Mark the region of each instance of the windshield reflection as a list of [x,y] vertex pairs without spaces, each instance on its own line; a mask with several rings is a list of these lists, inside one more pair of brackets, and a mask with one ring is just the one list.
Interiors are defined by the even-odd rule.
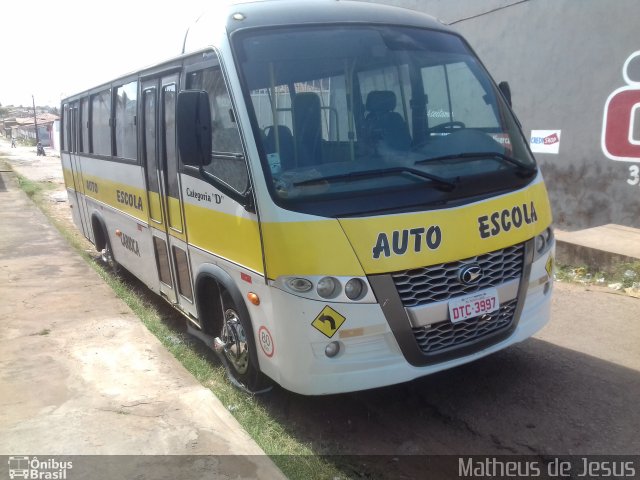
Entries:
[[[309,28],[289,28],[243,33],[236,44],[256,123],[259,127],[267,177],[271,179],[273,195],[282,199],[301,199],[317,197],[339,198],[354,192],[377,192],[435,182],[448,189],[462,178],[514,170],[535,172],[535,165],[513,116],[485,71],[460,38],[448,33],[410,28],[383,26],[344,27],[329,26]],[[515,181],[509,176],[504,176],[505,187]],[[466,152],[488,155],[459,155]]]

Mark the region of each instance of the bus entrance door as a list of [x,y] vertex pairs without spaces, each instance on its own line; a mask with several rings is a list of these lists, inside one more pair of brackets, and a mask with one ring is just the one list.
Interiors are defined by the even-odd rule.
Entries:
[[160,292],[175,305],[188,312],[195,312],[188,256],[186,230],[184,226],[178,174],[178,164],[176,144],[175,108],[179,74],[172,74],[142,82],[143,152],[149,202],[149,221],[153,237],[154,250],[158,272]]
[[81,161],[79,152],[88,150],[88,145],[81,145],[82,135],[82,124],[79,114],[78,102],[73,102],[65,113],[68,115],[68,119],[69,129],[67,138],[69,154],[77,207],[80,222],[84,236],[92,242],[94,241],[92,228],[89,219],[88,209],[86,200],[85,183],[83,176],[81,165]]

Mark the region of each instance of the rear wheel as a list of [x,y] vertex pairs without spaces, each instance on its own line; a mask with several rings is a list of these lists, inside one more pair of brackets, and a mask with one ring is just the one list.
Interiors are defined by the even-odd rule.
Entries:
[[101,252],[100,258],[104,265],[113,273],[117,273],[119,269],[119,264],[116,262],[111,245],[110,246],[110,241],[107,235],[105,235],[105,243],[104,247]]
[[257,392],[264,389],[269,385],[266,377],[261,373],[257,364],[257,355],[255,343],[252,335],[252,331],[247,319],[243,318],[240,314],[229,294],[225,292],[222,297],[223,305],[223,322],[219,338],[223,344],[222,352],[226,361],[228,370],[231,376],[250,392]]

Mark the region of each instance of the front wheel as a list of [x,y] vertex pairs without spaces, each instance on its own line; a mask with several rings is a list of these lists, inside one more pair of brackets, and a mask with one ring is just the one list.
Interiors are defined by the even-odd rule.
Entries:
[[255,393],[262,391],[268,387],[268,381],[259,369],[257,362],[257,352],[251,329],[247,319],[243,318],[240,314],[229,294],[225,293],[223,297],[223,322],[219,338],[222,345],[222,350],[229,374],[244,388],[250,392]]

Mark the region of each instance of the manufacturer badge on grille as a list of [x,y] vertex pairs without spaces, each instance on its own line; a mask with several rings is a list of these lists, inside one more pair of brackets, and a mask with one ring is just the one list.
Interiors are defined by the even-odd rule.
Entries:
[[472,264],[470,265],[465,265],[459,270],[458,277],[461,282],[466,285],[473,285],[477,284],[480,280],[482,276],[482,270],[480,266],[476,264]]

